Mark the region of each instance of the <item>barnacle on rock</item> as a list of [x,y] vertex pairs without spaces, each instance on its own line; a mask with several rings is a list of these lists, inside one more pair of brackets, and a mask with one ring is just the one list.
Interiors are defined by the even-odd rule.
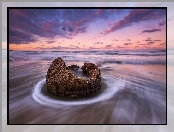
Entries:
[[76,65],[73,65],[66,67],[65,63],[62,58],[59,57],[53,61],[49,68],[47,72],[46,80],[47,88],[48,91],[56,95],[64,97],[84,97],[89,96],[96,93],[96,92],[100,90],[101,86],[100,82],[101,80],[101,76],[99,68],[94,64],[92,63],[84,63],[84,64],[81,68],[83,71],[89,78],[79,77],[75,76],[69,69],[74,70],[78,70],[80,67]]

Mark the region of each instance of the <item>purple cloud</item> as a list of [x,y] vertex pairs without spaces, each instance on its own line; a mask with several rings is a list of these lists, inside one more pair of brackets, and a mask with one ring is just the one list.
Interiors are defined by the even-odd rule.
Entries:
[[166,24],[166,20],[164,20],[158,24],[160,25],[158,26],[162,26]]
[[126,47],[118,46],[117,47],[118,49],[123,48],[124,48]]
[[[71,39],[75,36],[79,34],[87,32],[90,24],[97,20],[107,20],[111,18],[111,16],[113,16],[118,14],[123,11],[120,9],[90,9],[88,10],[80,9],[28,9],[10,9],[9,12],[9,43],[12,44],[26,44],[33,43],[39,41],[39,38],[51,39],[53,40],[56,38],[62,38]],[[166,13],[166,9],[134,9],[136,10],[131,10],[129,14],[127,15],[121,20],[117,22],[112,24],[112,25],[109,29],[104,32],[100,32],[100,34],[104,35],[106,34],[131,25],[138,22],[152,20],[156,20],[156,19],[165,17]]]
[[119,22],[114,23],[112,27],[109,29],[104,31],[106,32],[103,33],[107,34],[111,32],[113,32],[120,29],[130,26],[135,23],[137,23],[143,21],[153,20],[161,18],[166,16],[166,10],[164,9],[135,9],[133,10],[121,20],[117,21]]
[[160,40],[152,40],[155,41],[162,41]]
[[133,43],[131,43],[124,43],[124,45],[129,45]]
[[163,46],[166,45],[166,42],[162,42],[164,43],[159,44],[159,46]]
[[150,45],[156,43],[154,42],[150,41],[152,42],[148,42],[147,45]]
[[88,50],[97,50],[101,48],[89,47]]
[[10,36],[9,39],[9,43],[16,44],[29,44],[30,42],[34,42],[33,43],[38,41],[37,37],[34,36],[28,33],[24,33],[23,31],[19,31],[14,29],[10,29],[9,32]]
[[101,42],[96,42],[93,44],[104,44]]
[[145,41],[152,41],[151,38],[148,37]]
[[75,46],[75,49],[79,49],[79,47],[77,46]]
[[112,48],[112,44],[110,45],[106,45],[105,48],[107,49]]
[[161,31],[161,29],[149,29],[151,30],[145,30],[141,32],[143,33],[151,33]]
[[45,41],[49,44],[56,42],[57,41]]
[[145,30],[141,32],[143,33],[147,33],[145,32],[150,33],[160,31],[162,30],[160,29],[153,29],[149,30]]
[[114,39],[111,41],[118,41],[120,40]]
[[107,20],[112,14],[121,12],[114,9],[110,10],[111,9],[88,9],[90,10],[82,9],[9,9],[9,43],[12,44],[12,43],[17,44],[27,44],[31,42],[35,42],[38,41],[38,38],[41,37],[49,39],[60,38],[64,38],[71,39],[78,34],[82,33],[87,32],[87,29],[90,23],[99,19],[102,19]]

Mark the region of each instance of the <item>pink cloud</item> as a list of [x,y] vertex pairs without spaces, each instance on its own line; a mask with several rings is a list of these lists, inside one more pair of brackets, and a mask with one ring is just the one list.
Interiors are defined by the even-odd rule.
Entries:
[[133,10],[126,16],[121,20],[117,21],[119,22],[114,23],[112,27],[109,29],[104,31],[104,34],[109,34],[107,33],[113,32],[120,29],[124,28],[133,24],[134,23],[136,23],[142,21],[154,20],[165,16],[166,12],[166,10],[159,10],[143,9],[137,9]]

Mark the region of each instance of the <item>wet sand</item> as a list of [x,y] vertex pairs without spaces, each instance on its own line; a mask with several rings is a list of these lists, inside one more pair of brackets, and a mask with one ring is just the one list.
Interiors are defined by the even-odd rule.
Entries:
[[[50,63],[49,61],[35,62],[37,61],[17,61],[13,62],[10,62],[9,77],[9,123],[12,124],[166,124],[166,86],[165,77],[167,76],[162,76],[158,78],[149,77],[149,73],[138,72],[143,71],[153,72],[153,68],[159,69],[159,74],[165,72],[165,66],[157,65],[138,65],[125,65],[121,64],[109,65],[103,65],[100,67],[102,75],[102,85],[103,91],[94,96],[87,99],[82,99],[77,106],[76,100],[64,100],[60,98],[51,96],[46,90],[45,86],[43,86],[39,96],[37,98],[41,97],[45,100],[37,100],[33,98],[33,93],[39,81],[43,80],[46,76],[46,73]],[[110,81],[110,82],[105,78],[114,76],[113,77],[120,87],[117,87],[114,82]],[[111,94],[115,87],[115,94]],[[63,104],[63,101],[68,101],[68,103]],[[57,98],[58,103],[54,103]],[[162,80],[160,83],[157,79]],[[137,68],[142,69],[137,71]],[[44,101],[41,103],[38,101]]]

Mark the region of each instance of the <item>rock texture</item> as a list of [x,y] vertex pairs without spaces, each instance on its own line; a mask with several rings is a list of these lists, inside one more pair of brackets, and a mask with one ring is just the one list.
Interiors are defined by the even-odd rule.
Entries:
[[83,71],[89,78],[85,78],[83,77],[81,78],[74,75],[69,69],[78,70],[80,67],[76,65],[73,65],[66,67],[65,63],[62,58],[58,57],[60,58],[55,59],[50,66],[47,72],[46,81],[47,86],[47,90],[52,93],[62,97],[86,97],[96,93],[101,87],[100,83],[101,79],[101,76],[99,68],[94,64],[92,63],[84,63],[84,64],[81,68]]

